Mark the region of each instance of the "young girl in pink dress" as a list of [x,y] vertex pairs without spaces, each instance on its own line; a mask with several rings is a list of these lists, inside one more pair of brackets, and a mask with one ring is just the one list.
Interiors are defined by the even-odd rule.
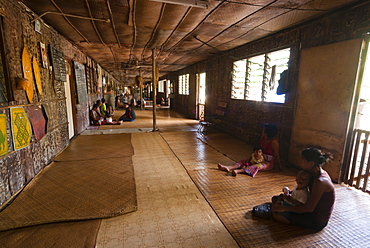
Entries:
[[[266,171],[272,169],[276,165],[280,170],[281,168],[279,152],[279,145],[276,137],[278,130],[275,124],[267,123],[269,124],[265,124],[262,133],[262,137],[260,142],[260,146],[259,150],[261,150],[261,156],[263,157],[263,161],[258,161],[255,163],[251,163],[251,159],[247,159],[241,160],[233,165],[227,166],[218,163],[218,168],[223,171],[232,172],[232,175],[236,176],[239,173],[245,173],[253,177],[257,174],[258,171]],[[254,152],[256,151],[255,147]]]

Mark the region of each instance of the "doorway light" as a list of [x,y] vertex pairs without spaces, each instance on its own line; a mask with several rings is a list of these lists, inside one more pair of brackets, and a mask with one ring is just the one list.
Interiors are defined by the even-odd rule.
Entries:
[[208,8],[208,1],[206,0],[149,0],[152,1],[166,3],[175,4],[184,6],[188,6],[202,8]]

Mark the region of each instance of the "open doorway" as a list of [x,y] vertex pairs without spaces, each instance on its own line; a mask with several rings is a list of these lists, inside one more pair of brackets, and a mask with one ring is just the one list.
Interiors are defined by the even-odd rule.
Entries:
[[347,149],[344,160],[343,169],[342,167],[343,174],[341,177],[343,182],[349,185],[368,193],[370,193],[370,175],[369,177],[370,169],[370,48],[369,50],[370,41],[368,40],[364,47],[361,65],[360,68],[359,82],[360,88],[358,95],[358,102],[356,110],[354,125],[354,129],[349,132]]
[[206,86],[206,73],[200,73],[198,74],[197,75],[197,94],[197,119],[199,120],[203,120],[204,116],[204,109],[205,105],[206,91],[205,92]]

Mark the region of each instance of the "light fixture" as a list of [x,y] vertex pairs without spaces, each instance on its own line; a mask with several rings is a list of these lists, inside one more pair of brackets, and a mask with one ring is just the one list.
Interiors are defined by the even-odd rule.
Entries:
[[206,0],[149,0],[152,1],[165,3],[176,4],[176,5],[189,6],[194,7],[203,8],[207,9],[208,7],[208,1]]

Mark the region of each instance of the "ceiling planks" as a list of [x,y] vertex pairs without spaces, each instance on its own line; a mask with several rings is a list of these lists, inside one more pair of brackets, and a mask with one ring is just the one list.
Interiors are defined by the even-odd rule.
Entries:
[[[151,73],[150,69],[152,49],[156,50],[157,61],[161,75],[177,70],[206,59],[221,51],[225,51],[267,36],[357,1],[357,0],[215,0],[209,0],[207,9],[158,2],[147,0],[21,0],[38,16],[42,16],[43,21],[54,28],[61,34],[74,43],[77,47],[111,73],[124,84],[130,83],[126,76],[137,73],[138,66],[142,66],[140,70],[144,78],[151,78]],[[109,18],[110,22],[99,21]],[[72,17],[66,15],[75,15],[80,17]],[[100,20],[93,20],[89,18],[96,18]],[[54,13],[44,14],[49,11]]]

